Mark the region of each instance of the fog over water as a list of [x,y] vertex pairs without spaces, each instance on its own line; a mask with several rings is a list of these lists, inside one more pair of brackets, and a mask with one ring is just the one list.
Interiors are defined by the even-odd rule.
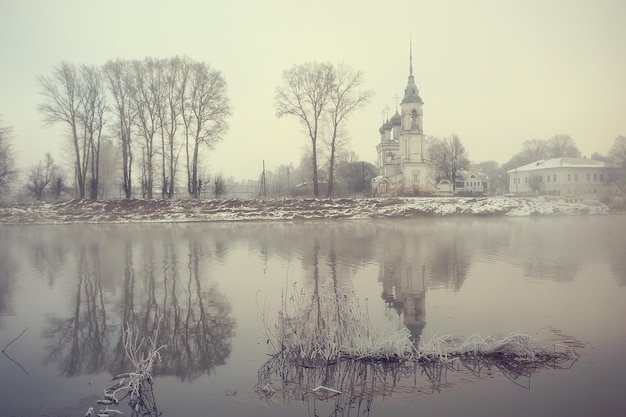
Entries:
[[[231,415],[292,416],[325,415],[410,415],[417,409],[429,415],[457,415],[461,412],[484,415],[614,415],[625,407],[622,382],[626,367],[620,356],[626,346],[623,318],[626,314],[626,222],[622,215],[510,218],[432,218],[330,222],[294,222],[36,226],[0,226],[0,344],[6,349],[0,358],[3,410],[14,416],[82,416],[117,374],[129,370],[120,335],[126,323],[144,337],[158,335],[158,344],[167,345],[154,372],[155,403],[164,416]],[[385,379],[349,385],[353,396],[323,399],[302,388],[295,373],[285,380],[274,374],[268,377],[277,393],[267,397],[258,389],[269,355],[261,321],[263,308],[272,324],[285,295],[302,290],[308,295],[337,287],[363,301],[375,326],[408,329],[415,341],[446,333],[461,341],[475,333],[503,337],[515,330],[530,335],[542,344],[567,344],[580,352],[580,358],[561,369],[546,368],[519,374],[487,364],[479,369],[457,369],[434,375],[425,369],[386,375]],[[346,367],[344,374],[356,371]]]

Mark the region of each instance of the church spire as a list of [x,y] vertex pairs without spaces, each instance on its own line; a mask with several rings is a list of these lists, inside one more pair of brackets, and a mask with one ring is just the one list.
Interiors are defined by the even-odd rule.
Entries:
[[414,102],[423,104],[422,100],[419,95],[419,92],[416,85],[413,73],[412,52],[412,37],[410,37],[410,50],[409,59],[410,63],[409,68],[409,74],[407,86],[405,89],[405,94],[401,104],[407,103]]
[[413,72],[412,55],[412,36],[410,36],[410,65],[409,70],[410,76],[413,76]]

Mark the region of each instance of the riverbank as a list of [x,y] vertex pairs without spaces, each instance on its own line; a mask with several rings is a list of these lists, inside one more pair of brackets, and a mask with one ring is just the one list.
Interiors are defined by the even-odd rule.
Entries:
[[580,200],[576,201],[555,197],[536,197],[524,198],[502,197],[470,198],[420,198],[360,199],[341,198],[335,199],[292,199],[240,200],[236,199],[218,200],[143,200],[139,199],[98,201],[77,199],[58,202],[36,202],[0,203],[0,224],[43,224],[98,223],[177,222],[249,221],[384,218],[398,218],[424,216],[512,216],[609,214],[612,210],[596,200]]

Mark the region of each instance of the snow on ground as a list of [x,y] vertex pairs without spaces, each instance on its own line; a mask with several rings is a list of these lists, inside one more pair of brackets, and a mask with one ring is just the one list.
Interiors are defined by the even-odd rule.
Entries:
[[351,219],[368,218],[396,218],[426,216],[448,216],[452,215],[489,216],[570,215],[610,213],[610,209],[596,200],[584,200],[574,201],[556,197],[541,197],[523,198],[501,197],[473,198],[452,197],[448,198],[424,198],[354,199],[347,198],[327,199],[213,200],[118,200],[110,201],[72,200],[59,202],[0,203],[0,224],[53,224],[78,223],[183,222],[278,220]]

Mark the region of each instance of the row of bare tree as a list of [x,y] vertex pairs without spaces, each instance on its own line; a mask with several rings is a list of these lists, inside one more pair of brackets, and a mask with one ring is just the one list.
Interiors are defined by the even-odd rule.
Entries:
[[61,123],[68,129],[72,145],[76,185],[80,198],[97,198],[100,179],[100,152],[104,141],[111,139],[117,142],[121,153],[121,186],[127,199],[132,195],[133,169],[136,153],[141,152],[140,160],[142,197],[153,198],[153,190],[160,170],[160,185],[162,198],[173,197],[179,158],[182,151],[185,158],[187,189],[191,196],[198,197],[202,184],[199,154],[203,147],[211,149],[221,140],[228,127],[226,119],[231,113],[224,76],[204,62],[197,62],[185,57],[174,57],[166,59],[121,60],[109,61],[103,66],[76,65],[65,62],[54,68],[53,75],[38,78],[42,100],[38,107],[47,124]]

